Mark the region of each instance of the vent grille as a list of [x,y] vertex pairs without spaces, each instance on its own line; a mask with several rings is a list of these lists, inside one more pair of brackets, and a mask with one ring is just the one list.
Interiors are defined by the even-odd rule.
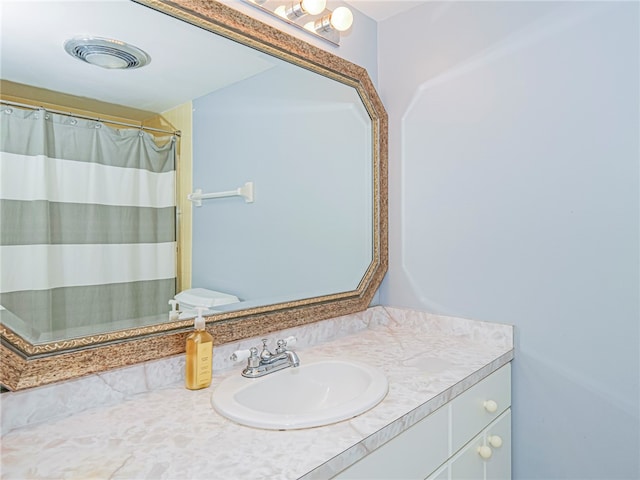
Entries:
[[150,56],[142,50],[136,47],[117,40],[95,37],[76,37],[65,42],[64,49],[71,55],[76,58],[85,62],[105,68],[114,69],[133,69],[141,67],[148,64],[151,60]]

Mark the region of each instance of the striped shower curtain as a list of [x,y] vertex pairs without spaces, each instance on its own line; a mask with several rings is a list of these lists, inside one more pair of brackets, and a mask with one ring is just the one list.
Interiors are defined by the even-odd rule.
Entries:
[[152,136],[137,129],[113,129],[99,122],[50,113],[46,111],[4,107],[0,115],[0,218],[0,300],[1,321],[34,343],[53,341],[78,335],[86,335],[158,322],[167,319],[168,300],[175,295],[176,259],[175,206],[175,138],[166,138],[160,146]]

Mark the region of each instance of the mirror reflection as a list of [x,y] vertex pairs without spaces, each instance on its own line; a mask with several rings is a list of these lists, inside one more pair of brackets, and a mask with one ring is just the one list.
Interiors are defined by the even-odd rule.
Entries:
[[[176,293],[195,290],[216,297],[210,314],[354,291],[372,262],[372,130],[369,116],[355,89],[131,2],[39,2],[8,2],[2,5],[2,96],[3,104],[0,201],[2,205],[0,320],[32,345],[171,321],[168,302]],[[152,60],[144,67],[125,69],[113,68],[102,52],[88,54],[98,66],[71,57],[64,49],[65,41],[79,36],[117,39],[145,50]],[[234,190],[248,182],[253,183],[253,203],[235,196],[205,200],[197,207],[186,196],[200,188],[204,193]],[[203,304],[202,296],[183,300]]]
[[274,68],[194,101],[194,187],[209,191],[227,190],[251,180],[254,185],[254,203],[248,203],[237,197],[207,200],[193,210],[193,252],[192,285],[233,294],[250,304],[268,304],[355,290],[372,260],[372,230],[371,123],[355,89],[279,61]]

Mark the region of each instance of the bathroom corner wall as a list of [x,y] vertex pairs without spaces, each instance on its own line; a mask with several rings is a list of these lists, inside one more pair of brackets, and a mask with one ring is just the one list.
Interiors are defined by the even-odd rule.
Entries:
[[380,290],[382,304],[424,309],[431,312],[515,324],[517,342],[513,373],[513,478],[615,479],[639,477],[640,426],[639,237],[640,77],[639,4],[635,2],[432,2],[379,23],[379,86],[390,121],[390,270]]
[[177,285],[177,291],[185,290],[191,288],[192,270],[192,207],[186,196],[193,191],[192,179],[193,161],[193,120],[192,116],[193,102],[189,101],[162,114],[165,119],[181,131],[181,136],[178,143],[179,147],[177,169],[178,183],[176,193],[176,198],[178,213],[178,249],[177,254],[178,258],[177,267],[178,278]]

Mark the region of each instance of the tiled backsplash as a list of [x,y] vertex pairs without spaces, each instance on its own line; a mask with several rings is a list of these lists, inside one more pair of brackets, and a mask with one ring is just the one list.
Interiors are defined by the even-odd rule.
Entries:
[[[8,392],[0,395],[0,406],[2,413],[2,434],[16,428],[69,415],[84,410],[117,403],[138,394],[182,383],[184,379],[184,355],[179,355],[84,377],[17,392]],[[293,335],[297,337],[296,349],[302,349],[368,328],[371,323],[388,321],[388,317],[382,307],[373,307],[363,312],[318,322],[293,329],[272,333],[269,338],[273,345],[277,339]],[[240,367],[229,359],[234,351],[261,345],[261,336],[214,347],[213,370],[217,372]]]
[[[70,415],[85,410],[118,403],[139,394],[180,384],[184,381],[184,355],[179,355],[45,386],[22,391],[5,393],[0,396],[0,407],[2,411],[2,434],[17,428]],[[427,326],[435,332],[474,337],[474,331],[482,332],[482,337],[487,338],[487,328],[493,329],[489,337],[497,344],[512,346],[512,327],[440,316],[405,309],[377,306],[358,313],[326,320],[291,329],[275,332],[269,336],[270,345],[274,345],[277,339],[294,335],[297,339],[295,349],[300,350],[337,339],[379,325],[395,322],[406,324],[416,323],[423,331]],[[241,369],[241,365],[231,361],[230,356],[234,351],[261,345],[260,336],[214,347],[213,372],[223,372],[233,368]]]

